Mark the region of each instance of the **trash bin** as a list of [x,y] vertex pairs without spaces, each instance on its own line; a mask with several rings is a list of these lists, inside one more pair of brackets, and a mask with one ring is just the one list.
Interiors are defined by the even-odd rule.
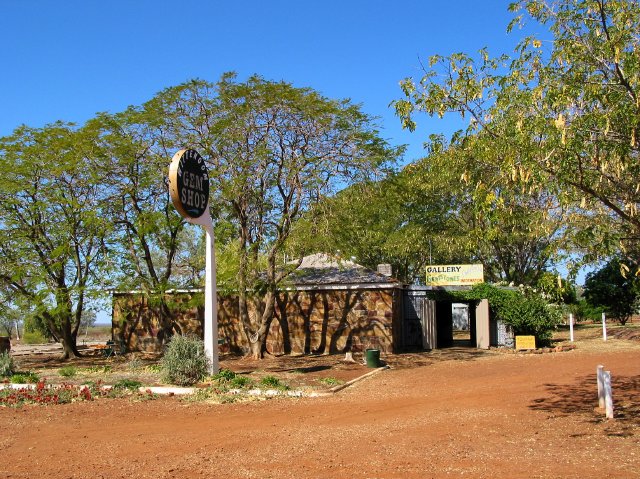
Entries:
[[367,367],[372,368],[376,368],[380,367],[380,349],[366,349],[365,354]]

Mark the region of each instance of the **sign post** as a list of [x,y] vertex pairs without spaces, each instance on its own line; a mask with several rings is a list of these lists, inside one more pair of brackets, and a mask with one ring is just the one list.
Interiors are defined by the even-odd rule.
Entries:
[[206,232],[205,302],[204,323],[204,340],[205,354],[209,362],[210,374],[215,374],[219,370],[218,347],[216,272],[216,266],[214,246],[214,230],[209,208],[209,177],[205,162],[198,152],[192,149],[182,149],[173,156],[169,171],[169,182],[170,194],[174,205],[180,214],[191,224],[203,226]]

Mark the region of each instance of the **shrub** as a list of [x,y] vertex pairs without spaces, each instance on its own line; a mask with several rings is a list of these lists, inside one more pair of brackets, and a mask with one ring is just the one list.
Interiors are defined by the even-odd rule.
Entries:
[[538,294],[530,290],[526,294],[518,290],[501,289],[485,283],[473,287],[470,291],[458,292],[447,292],[447,298],[464,301],[485,299],[489,301],[492,315],[510,325],[514,328],[515,334],[522,335],[534,335],[540,345],[549,344],[554,330],[563,321],[560,309],[551,305]]
[[288,386],[275,376],[267,375],[261,379],[260,384],[266,387],[271,387],[277,389],[285,390],[288,389]]
[[246,376],[236,375],[230,382],[229,384],[231,388],[235,388],[240,389],[247,388],[253,386],[254,383],[253,380]]
[[21,340],[23,344],[42,344],[48,342],[44,335],[39,331],[25,331]]
[[58,370],[58,374],[63,377],[69,378],[75,376],[77,373],[77,369],[73,366],[64,366]]
[[113,389],[131,390],[136,391],[143,385],[140,381],[128,379],[121,379],[113,385]]
[[23,373],[16,373],[11,376],[11,383],[16,384],[33,384],[39,382],[39,377],[36,373],[30,372]]
[[12,357],[9,352],[2,352],[0,355],[0,377],[11,377],[15,372],[15,365]]
[[190,336],[183,336],[177,335],[172,338],[169,344],[162,360],[162,366],[163,376],[166,381],[172,384],[183,386],[190,386],[202,380],[208,373],[209,365],[204,350],[204,342],[198,338]]

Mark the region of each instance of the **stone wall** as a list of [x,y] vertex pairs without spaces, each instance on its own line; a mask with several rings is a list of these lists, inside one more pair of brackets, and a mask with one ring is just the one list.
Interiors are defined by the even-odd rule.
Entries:
[[[315,354],[340,353],[349,350],[362,350],[373,347],[385,352],[392,352],[398,347],[394,342],[394,330],[399,330],[400,314],[399,289],[382,290],[283,291],[278,295],[274,318],[271,322],[266,347],[270,354]],[[142,294],[116,293],[113,297],[113,314],[112,325],[114,339],[121,339],[130,351],[161,351],[166,339],[173,334],[192,334],[202,337],[204,311],[202,293],[177,293],[164,296],[164,304],[157,298],[150,300]],[[244,334],[239,320],[237,296],[218,296],[218,321],[219,337],[225,339],[223,350],[239,353],[248,352],[248,341]],[[166,319],[164,328],[160,320],[163,312]],[[250,308],[251,315],[256,313]]]

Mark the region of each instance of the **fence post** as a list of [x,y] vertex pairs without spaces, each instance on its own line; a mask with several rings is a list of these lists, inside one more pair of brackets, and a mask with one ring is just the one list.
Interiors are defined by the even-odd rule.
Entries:
[[604,382],[605,404],[605,413],[607,419],[614,419],[614,412],[612,395],[611,382],[611,376],[610,371],[604,371],[603,376],[604,374]]
[[605,408],[604,386],[603,381],[604,365],[598,365],[596,373],[597,375],[597,381],[598,403],[598,408]]
[[602,320],[603,336],[603,340],[606,341],[607,341],[607,336],[606,319],[604,311],[602,314]]
[[573,315],[571,312],[569,315],[570,337],[570,342],[574,342],[574,336],[573,319]]

